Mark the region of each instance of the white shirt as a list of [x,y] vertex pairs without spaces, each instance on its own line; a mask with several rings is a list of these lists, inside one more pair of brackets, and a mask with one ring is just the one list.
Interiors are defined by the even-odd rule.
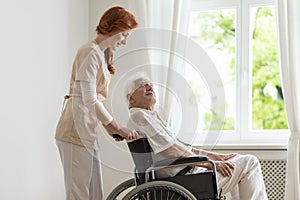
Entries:
[[[167,123],[160,118],[157,112],[139,108],[130,108],[130,118],[127,125],[128,127],[136,130],[142,133],[146,136],[151,147],[154,153],[152,155],[154,163],[155,162],[165,159],[171,158],[170,156],[166,155],[163,151],[175,144],[179,145],[188,150],[191,148],[181,143],[176,139],[176,135],[168,125]],[[184,168],[184,167],[175,167],[159,170],[155,173],[158,177],[173,176],[177,174],[180,170]]]

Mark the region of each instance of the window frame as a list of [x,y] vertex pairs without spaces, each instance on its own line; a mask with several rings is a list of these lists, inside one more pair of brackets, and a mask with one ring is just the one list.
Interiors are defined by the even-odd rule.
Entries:
[[276,0],[191,0],[190,8],[188,12],[224,9],[236,9],[237,13],[236,14],[237,18],[236,25],[236,109],[235,130],[231,131],[222,131],[221,136],[219,131],[211,131],[208,133],[204,133],[196,140],[203,142],[203,140],[199,138],[206,138],[207,134],[215,134],[218,139],[218,145],[236,145],[247,146],[255,145],[259,146],[266,145],[271,145],[280,148],[287,145],[288,140],[289,130],[251,130],[252,108],[252,72],[250,56],[251,49],[249,37],[250,21],[249,14],[251,7],[260,6],[274,6],[277,14],[278,10]]

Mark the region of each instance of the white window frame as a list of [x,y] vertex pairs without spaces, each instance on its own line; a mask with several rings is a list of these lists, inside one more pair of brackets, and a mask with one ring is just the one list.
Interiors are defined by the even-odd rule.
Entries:
[[[251,7],[258,6],[264,6],[273,5],[277,11],[276,0],[191,0],[189,12],[198,11],[216,10],[220,9],[233,8],[237,10],[236,33],[236,99],[237,104],[236,107],[236,129],[234,131],[222,131],[222,133],[218,140],[217,146],[230,146],[234,145],[247,147],[251,146],[255,146],[263,148],[266,148],[266,145],[272,148],[281,149],[287,145],[289,130],[264,130],[254,131],[249,129],[251,122],[252,115],[251,108],[252,104],[251,95],[252,97],[251,81],[252,73],[250,57],[249,26],[249,11]],[[205,138],[205,134],[219,134],[219,133],[208,132],[210,133],[205,133],[200,137]]]

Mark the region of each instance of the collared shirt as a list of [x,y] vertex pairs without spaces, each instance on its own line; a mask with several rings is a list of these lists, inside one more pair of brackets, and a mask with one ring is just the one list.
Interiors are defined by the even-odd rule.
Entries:
[[[128,127],[136,130],[144,134],[145,134],[152,149],[154,154],[152,154],[153,160],[155,162],[166,159],[172,158],[163,151],[175,144],[180,145],[188,151],[190,152],[191,148],[181,143],[176,139],[176,135],[164,120],[161,119],[156,111],[153,111],[140,108],[130,108],[130,118],[127,125]],[[183,167],[173,167],[171,168],[167,168],[157,171],[156,173],[158,177],[175,176]]]
[[95,110],[92,110],[83,104],[79,81],[84,81],[96,84],[97,99],[101,101],[105,100],[107,96],[108,88],[111,76],[104,58],[104,54],[95,42],[90,42],[80,47],[74,60],[70,84],[70,90],[69,92],[70,96],[59,120],[56,130],[55,139],[64,141],[94,149],[98,149],[97,140],[97,136],[102,129],[102,125],[97,118]]

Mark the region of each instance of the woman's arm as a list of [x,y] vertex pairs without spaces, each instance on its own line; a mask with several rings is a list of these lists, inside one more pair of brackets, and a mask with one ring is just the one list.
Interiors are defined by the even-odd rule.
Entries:
[[134,139],[138,137],[138,135],[136,131],[123,127],[119,126],[119,125],[113,118],[104,106],[103,103],[98,100],[96,94],[96,86],[93,82],[80,81],[81,92],[82,94],[82,98],[84,105],[90,108],[91,109],[95,109],[95,113],[97,117],[97,118],[103,125],[107,131],[110,135],[115,134],[117,134],[123,137],[128,140]]
[[80,81],[80,85],[82,96],[83,104],[89,108],[90,109],[95,109],[96,115],[98,119],[104,126],[112,122],[113,121],[113,117],[110,114],[106,109],[103,104],[103,103],[98,100],[96,94],[96,85],[93,83],[92,82]]
[[[139,137],[138,133],[134,130],[119,126],[117,122],[114,119],[112,122],[106,125],[104,125],[105,128],[110,135],[116,134],[121,136],[125,138],[126,140],[130,140],[135,139]],[[121,140],[117,138],[116,140]]]

